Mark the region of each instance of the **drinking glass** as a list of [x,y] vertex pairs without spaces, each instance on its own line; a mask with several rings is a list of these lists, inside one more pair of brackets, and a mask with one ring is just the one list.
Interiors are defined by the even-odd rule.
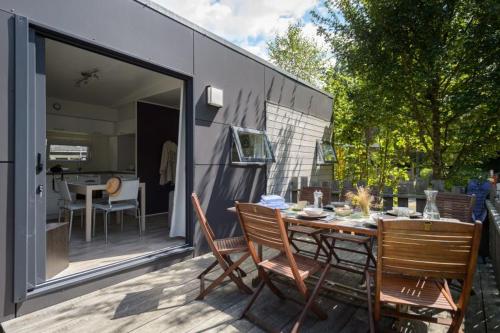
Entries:
[[410,212],[409,208],[405,207],[399,207],[398,210],[397,216],[399,217],[403,217],[408,218],[410,217]]

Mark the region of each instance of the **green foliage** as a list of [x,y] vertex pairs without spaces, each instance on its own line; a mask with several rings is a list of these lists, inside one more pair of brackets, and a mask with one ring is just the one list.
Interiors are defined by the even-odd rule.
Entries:
[[311,39],[306,37],[302,32],[302,27],[300,23],[296,23],[289,26],[285,34],[276,36],[273,40],[269,41],[267,45],[269,54],[271,61],[284,70],[313,85],[320,86],[323,78],[326,66],[326,56],[324,51]]
[[432,168],[432,176],[436,179],[459,177],[466,170],[479,166],[484,160],[498,156],[500,136],[499,98],[500,78],[500,3],[495,0],[439,0],[424,1],[402,0],[338,0],[324,2],[325,11],[313,14],[322,34],[330,44],[336,59],[336,66],[328,71],[326,88],[335,96],[335,141],[338,147],[347,147],[342,155],[344,159],[337,169],[337,176],[368,179],[383,184],[396,177],[407,177],[405,170],[414,170],[420,167]]

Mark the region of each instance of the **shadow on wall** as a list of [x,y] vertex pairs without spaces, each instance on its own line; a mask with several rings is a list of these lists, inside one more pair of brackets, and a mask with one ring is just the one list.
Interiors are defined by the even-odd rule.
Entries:
[[[247,93],[240,89],[236,95],[235,99],[232,103],[227,101],[227,94],[222,108],[218,108],[207,104],[207,87],[206,85],[195,106],[196,112],[196,120],[201,120],[206,122],[197,122],[196,126],[209,126],[213,122],[229,125],[233,125],[241,127],[259,128],[263,128],[265,116],[263,108],[263,103],[260,94],[256,94],[251,91]],[[250,114],[255,114],[255,123],[257,126],[253,125],[253,119],[248,119]],[[219,118],[215,118],[219,115]]]
[[[254,128],[263,128],[264,122],[263,102],[260,94],[256,94],[251,91],[247,93],[240,89],[237,94],[234,103],[225,103],[224,107],[220,109],[214,108],[206,104],[206,88],[196,103],[196,126],[203,126],[208,127],[215,123],[223,124],[223,131],[205,139],[210,141],[210,146],[213,146],[214,152],[208,159],[207,164],[195,165],[195,191],[198,191],[202,207],[217,238],[238,236],[242,234],[235,214],[227,211],[229,207],[234,206],[234,201],[249,202],[259,201],[260,195],[265,194],[265,167],[239,167],[230,165],[231,147],[231,140],[230,125]],[[196,220],[194,238],[196,255],[207,252],[208,248],[202,232],[199,229],[199,225]],[[251,112],[255,117],[249,117]],[[196,138],[201,141],[206,138]],[[220,156],[224,157],[222,162]]]
[[[288,184],[283,184],[283,179],[288,178],[287,174],[292,173],[292,176],[296,176],[296,173],[300,173],[302,165],[302,160],[299,156],[290,163],[292,151],[297,151],[296,147],[292,147],[292,144],[295,133],[296,124],[294,125],[288,125],[284,128],[280,129],[277,142],[272,143],[273,148],[276,152],[276,149],[283,148],[280,154],[276,154],[278,157],[272,169],[271,185],[268,184],[268,188],[272,194],[284,195],[287,199],[291,193],[288,193],[290,189]],[[299,150],[298,154],[300,154],[300,145]],[[298,139],[301,140],[302,136]]]

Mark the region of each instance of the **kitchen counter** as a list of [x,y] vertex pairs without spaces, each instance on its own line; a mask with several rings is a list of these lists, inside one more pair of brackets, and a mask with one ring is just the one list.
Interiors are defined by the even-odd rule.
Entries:
[[[102,174],[130,174],[134,175],[136,171],[79,171],[69,170],[67,171],[63,171],[64,175],[86,175],[93,174],[97,175]],[[52,175],[53,173],[49,171],[47,171],[47,175]],[[60,173],[55,173],[56,175]]]

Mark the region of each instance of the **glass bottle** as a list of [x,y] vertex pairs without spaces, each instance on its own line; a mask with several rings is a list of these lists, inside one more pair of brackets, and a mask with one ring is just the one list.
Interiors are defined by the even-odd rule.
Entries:
[[314,192],[314,207],[317,208],[322,208],[322,201],[323,193],[319,190],[315,191]]
[[431,219],[436,220],[440,219],[440,215],[436,204],[436,198],[438,191],[434,190],[425,190],[424,192],[426,196],[426,205],[424,209],[423,216],[424,219]]

